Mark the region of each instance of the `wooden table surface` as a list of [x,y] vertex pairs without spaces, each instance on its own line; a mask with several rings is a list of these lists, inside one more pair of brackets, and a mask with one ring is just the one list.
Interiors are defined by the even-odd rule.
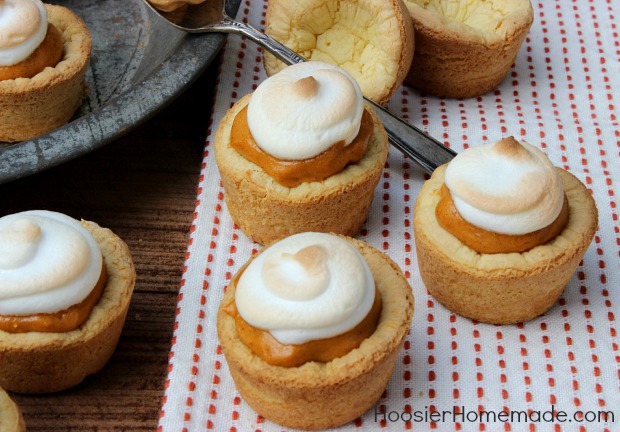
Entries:
[[82,157],[41,173],[0,186],[0,216],[26,210],[43,209],[59,211],[75,217],[94,221],[113,230],[130,245],[136,268],[137,280],[126,323],[114,356],[104,369],[73,388],[59,393],[44,395],[11,395],[22,409],[29,431],[152,431],[156,429],[165,381],[178,292],[191,222],[195,208],[196,190],[210,113],[215,72],[219,62],[217,57],[212,64],[182,96],[143,125],[104,147]]

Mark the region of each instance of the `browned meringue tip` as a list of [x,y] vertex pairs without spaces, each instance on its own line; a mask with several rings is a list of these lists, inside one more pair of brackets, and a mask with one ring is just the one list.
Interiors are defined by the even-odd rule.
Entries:
[[26,219],[19,219],[7,226],[1,236],[8,241],[12,241],[31,242],[39,238],[41,231],[39,226]]
[[324,248],[318,245],[312,245],[303,248],[294,254],[285,254],[291,256],[291,258],[295,259],[303,268],[309,272],[314,272],[318,268],[320,268],[327,256],[326,252]]
[[[319,245],[311,245],[305,247],[294,253],[283,253],[279,256],[280,260],[271,260],[267,259],[263,268],[263,276],[274,291],[284,294],[287,298],[292,296],[297,299],[309,299],[314,297],[324,290],[325,284],[328,279],[326,264],[328,257],[327,251]],[[287,278],[281,273],[283,264],[287,261],[294,261],[301,267],[300,272],[305,273],[306,279],[305,283],[299,282],[298,290],[293,290]]]
[[312,76],[309,76],[304,78],[300,79],[292,84],[291,88],[293,92],[300,96],[304,98],[310,98],[316,95],[318,91],[319,85],[318,81]]
[[498,154],[504,155],[512,159],[518,159],[529,158],[530,155],[526,148],[520,144],[520,142],[515,139],[513,135],[500,140],[495,143],[493,147],[494,151]]

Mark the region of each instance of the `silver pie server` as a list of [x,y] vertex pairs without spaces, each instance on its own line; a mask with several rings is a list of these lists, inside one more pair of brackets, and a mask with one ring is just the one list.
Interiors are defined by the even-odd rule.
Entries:
[[[256,43],[285,63],[289,65],[305,61],[305,59],[274,39],[249,25],[234,20],[227,14],[226,7],[227,0],[208,0],[195,5],[187,5],[171,12],[164,12],[157,9],[146,0],[143,0],[151,10],[177,28],[190,33],[230,33],[242,36]],[[430,174],[439,166],[450,161],[457,153],[424,132],[400,119],[382,106],[365,97],[366,101],[372,105],[383,124],[385,128],[391,144],[414,161]]]

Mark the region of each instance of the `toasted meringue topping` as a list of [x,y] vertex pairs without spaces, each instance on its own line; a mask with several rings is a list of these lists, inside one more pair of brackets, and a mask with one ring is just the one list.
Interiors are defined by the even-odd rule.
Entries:
[[303,62],[287,68],[265,80],[254,92],[248,106],[248,124],[253,137],[262,150],[275,157],[284,160],[299,160],[311,158],[321,153],[340,141],[344,141],[346,145],[353,141],[359,131],[364,106],[362,93],[356,81],[346,72],[337,66],[321,62]]
[[9,215],[0,219],[0,315],[31,315],[41,313],[54,313],[65,309],[84,300],[98,281],[102,268],[102,255],[97,243],[90,233],[76,220],[60,213],[38,210]]
[[43,3],[39,0],[0,0],[0,66],[10,66],[18,63],[29,57],[41,43],[46,36],[48,24],[47,19],[47,12]]
[[470,223],[486,230],[503,234],[517,235],[526,234],[548,226],[556,219],[562,208],[564,196],[563,186],[556,169],[542,151],[527,143],[517,141],[511,136],[495,143],[471,148],[456,156],[448,165],[445,176],[445,184],[449,189],[456,208],[463,218]]
[[339,335],[355,327],[369,312],[374,300],[375,292],[374,281],[367,264],[357,249],[344,239],[330,234],[309,232],[293,235],[270,246],[252,261],[243,272],[237,283],[235,299],[237,309],[242,318],[252,326],[268,331],[280,342],[286,344],[300,344]]

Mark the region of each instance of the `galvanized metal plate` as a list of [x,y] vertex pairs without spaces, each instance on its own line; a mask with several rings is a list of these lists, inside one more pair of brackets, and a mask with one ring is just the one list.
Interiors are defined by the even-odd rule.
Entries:
[[[219,34],[190,35],[176,29],[155,14],[140,0],[68,0],[48,2],[66,6],[81,17],[89,28],[93,41],[93,49],[86,79],[89,91],[82,105],[69,123],[49,133],[31,140],[13,144],[0,144],[0,184],[41,171],[97,149],[131,130],[152,116],[174,99],[208,66],[219,50],[225,39],[225,35]],[[228,12],[234,12],[238,7],[240,0],[227,1]]]

